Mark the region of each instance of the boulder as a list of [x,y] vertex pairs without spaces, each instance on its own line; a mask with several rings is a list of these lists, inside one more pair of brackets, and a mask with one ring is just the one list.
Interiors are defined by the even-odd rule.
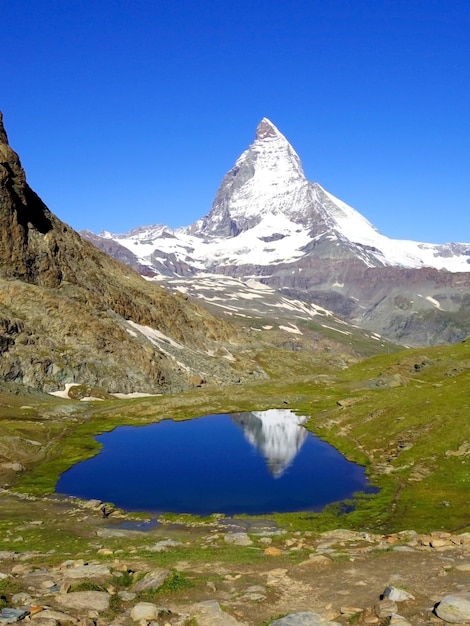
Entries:
[[168,548],[173,547],[181,546],[183,544],[179,541],[170,539],[165,539],[167,540],[162,540],[158,542],[154,545],[148,548],[149,551],[155,552],[159,552],[166,551]]
[[34,626],[58,626],[59,622],[56,619],[52,618],[45,618],[41,616],[34,620]]
[[31,595],[25,592],[18,592],[20,593],[13,594],[11,597],[11,603],[17,606],[18,605],[28,606],[32,604],[33,603],[33,599]]
[[224,535],[224,539],[225,543],[233,545],[242,546],[249,546],[253,544],[252,540],[249,537],[247,533],[241,532],[236,532],[234,533],[228,533]]
[[24,609],[8,608],[4,608],[0,610],[0,625],[5,625],[14,623],[19,621],[25,618],[30,612]]
[[88,564],[86,565],[67,568],[64,572],[64,576],[67,578],[72,579],[98,578],[110,576],[111,573],[109,568],[104,564]]
[[83,508],[89,509],[98,510],[102,504],[102,501],[98,499],[91,499],[86,501],[82,504]]
[[147,573],[144,577],[134,584],[132,588],[132,592],[137,593],[147,590],[152,589],[157,589],[163,584],[170,574],[170,571],[166,569],[156,569]]
[[26,469],[25,468],[21,463],[17,462],[4,462],[6,463],[2,463],[2,467],[6,469],[9,469],[15,472],[22,472]]
[[78,591],[57,596],[57,602],[66,608],[78,610],[88,610],[101,612],[109,608],[110,598],[110,594],[106,592],[94,591]]
[[247,626],[246,623],[239,621],[229,614],[222,610],[218,602],[214,600],[201,602],[193,606],[191,612],[196,618],[198,626]]
[[439,604],[435,607],[435,612],[438,617],[450,623],[463,624],[470,622],[470,592],[465,591],[449,594],[443,597]]
[[152,621],[157,619],[159,611],[157,606],[155,604],[147,602],[140,602],[133,607],[131,611],[131,619],[136,622],[147,621]]

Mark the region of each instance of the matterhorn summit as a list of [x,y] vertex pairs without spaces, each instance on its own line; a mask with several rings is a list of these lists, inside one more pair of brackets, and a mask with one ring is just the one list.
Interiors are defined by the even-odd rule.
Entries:
[[[311,202],[308,182],[305,177],[299,157],[287,140],[267,118],[263,118],[257,128],[255,140],[237,160],[234,166],[224,177],[217,193],[211,211],[189,231],[199,236],[233,237],[260,224],[261,222],[274,219],[281,229],[286,227],[285,220],[300,215]],[[264,227],[269,230],[267,222]]]
[[383,235],[360,213],[327,191],[317,182],[309,182],[305,176],[299,156],[286,138],[269,119],[263,118],[257,126],[255,140],[241,155],[221,182],[210,211],[206,215],[189,226],[173,230],[162,226],[139,227],[123,235],[101,234],[105,239],[112,239],[137,256],[139,266],[187,274],[192,270],[217,271],[222,266],[271,265],[295,262],[308,258],[328,260],[348,259],[361,262],[368,267],[395,266],[412,268],[427,267],[445,268],[450,271],[467,271],[470,252],[469,247],[456,244],[441,245],[392,240]]

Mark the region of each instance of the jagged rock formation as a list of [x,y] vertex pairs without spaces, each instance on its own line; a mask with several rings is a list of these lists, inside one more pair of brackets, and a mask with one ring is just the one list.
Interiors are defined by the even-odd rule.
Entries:
[[259,369],[232,355],[246,340],[228,324],[211,316],[203,309],[190,303],[186,297],[171,295],[162,288],[147,282],[138,273],[103,253],[51,213],[29,186],[18,156],[11,148],[0,115],[0,375],[4,380],[18,382],[46,390],[55,390],[65,383],[81,383],[102,387],[111,392],[158,391],[185,388],[194,380],[214,382],[233,381],[262,374]]
[[305,177],[300,160],[294,149],[274,125],[265,118],[258,125],[256,138],[223,179],[211,209],[207,215],[190,226],[174,230],[161,226],[141,227],[122,235],[103,234],[93,238],[93,243],[114,253],[109,242],[114,242],[127,250],[126,261],[148,274],[190,276],[194,282],[203,271],[247,279],[255,277],[290,297],[323,306],[351,323],[376,332],[394,341],[411,345],[459,341],[470,334],[470,298],[470,244],[430,244],[408,241],[391,240],[377,231],[364,217],[316,183],[309,182]]

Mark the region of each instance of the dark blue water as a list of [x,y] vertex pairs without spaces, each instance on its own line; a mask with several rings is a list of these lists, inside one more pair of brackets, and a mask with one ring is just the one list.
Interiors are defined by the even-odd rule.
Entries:
[[141,427],[120,427],[96,438],[104,445],[102,451],[95,457],[77,464],[62,475],[56,487],[56,492],[88,499],[95,498],[111,502],[121,508],[135,511],[188,513],[206,515],[217,512],[229,515],[242,513],[255,514],[322,509],[326,504],[349,498],[356,491],[370,491],[363,468],[348,461],[332,447],[306,431],[298,422],[305,420],[288,411],[274,410],[269,412],[243,413],[233,415],[213,415],[181,422],[165,421]]

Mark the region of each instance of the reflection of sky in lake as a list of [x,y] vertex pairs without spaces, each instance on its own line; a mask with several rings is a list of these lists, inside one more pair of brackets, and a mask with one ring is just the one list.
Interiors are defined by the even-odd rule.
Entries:
[[218,512],[230,515],[239,513],[258,514],[263,513],[321,509],[328,503],[348,498],[356,491],[365,490],[367,483],[363,468],[348,461],[329,445],[315,437],[300,425],[305,419],[288,410],[273,410],[264,412],[240,413],[232,415],[213,415],[181,422],[168,420],[141,427],[122,427],[96,438],[104,445],[99,455],[76,465],[62,475],[57,485],[57,492],[84,498],[95,498],[112,502],[125,509],[159,512],[185,512],[203,515]]

